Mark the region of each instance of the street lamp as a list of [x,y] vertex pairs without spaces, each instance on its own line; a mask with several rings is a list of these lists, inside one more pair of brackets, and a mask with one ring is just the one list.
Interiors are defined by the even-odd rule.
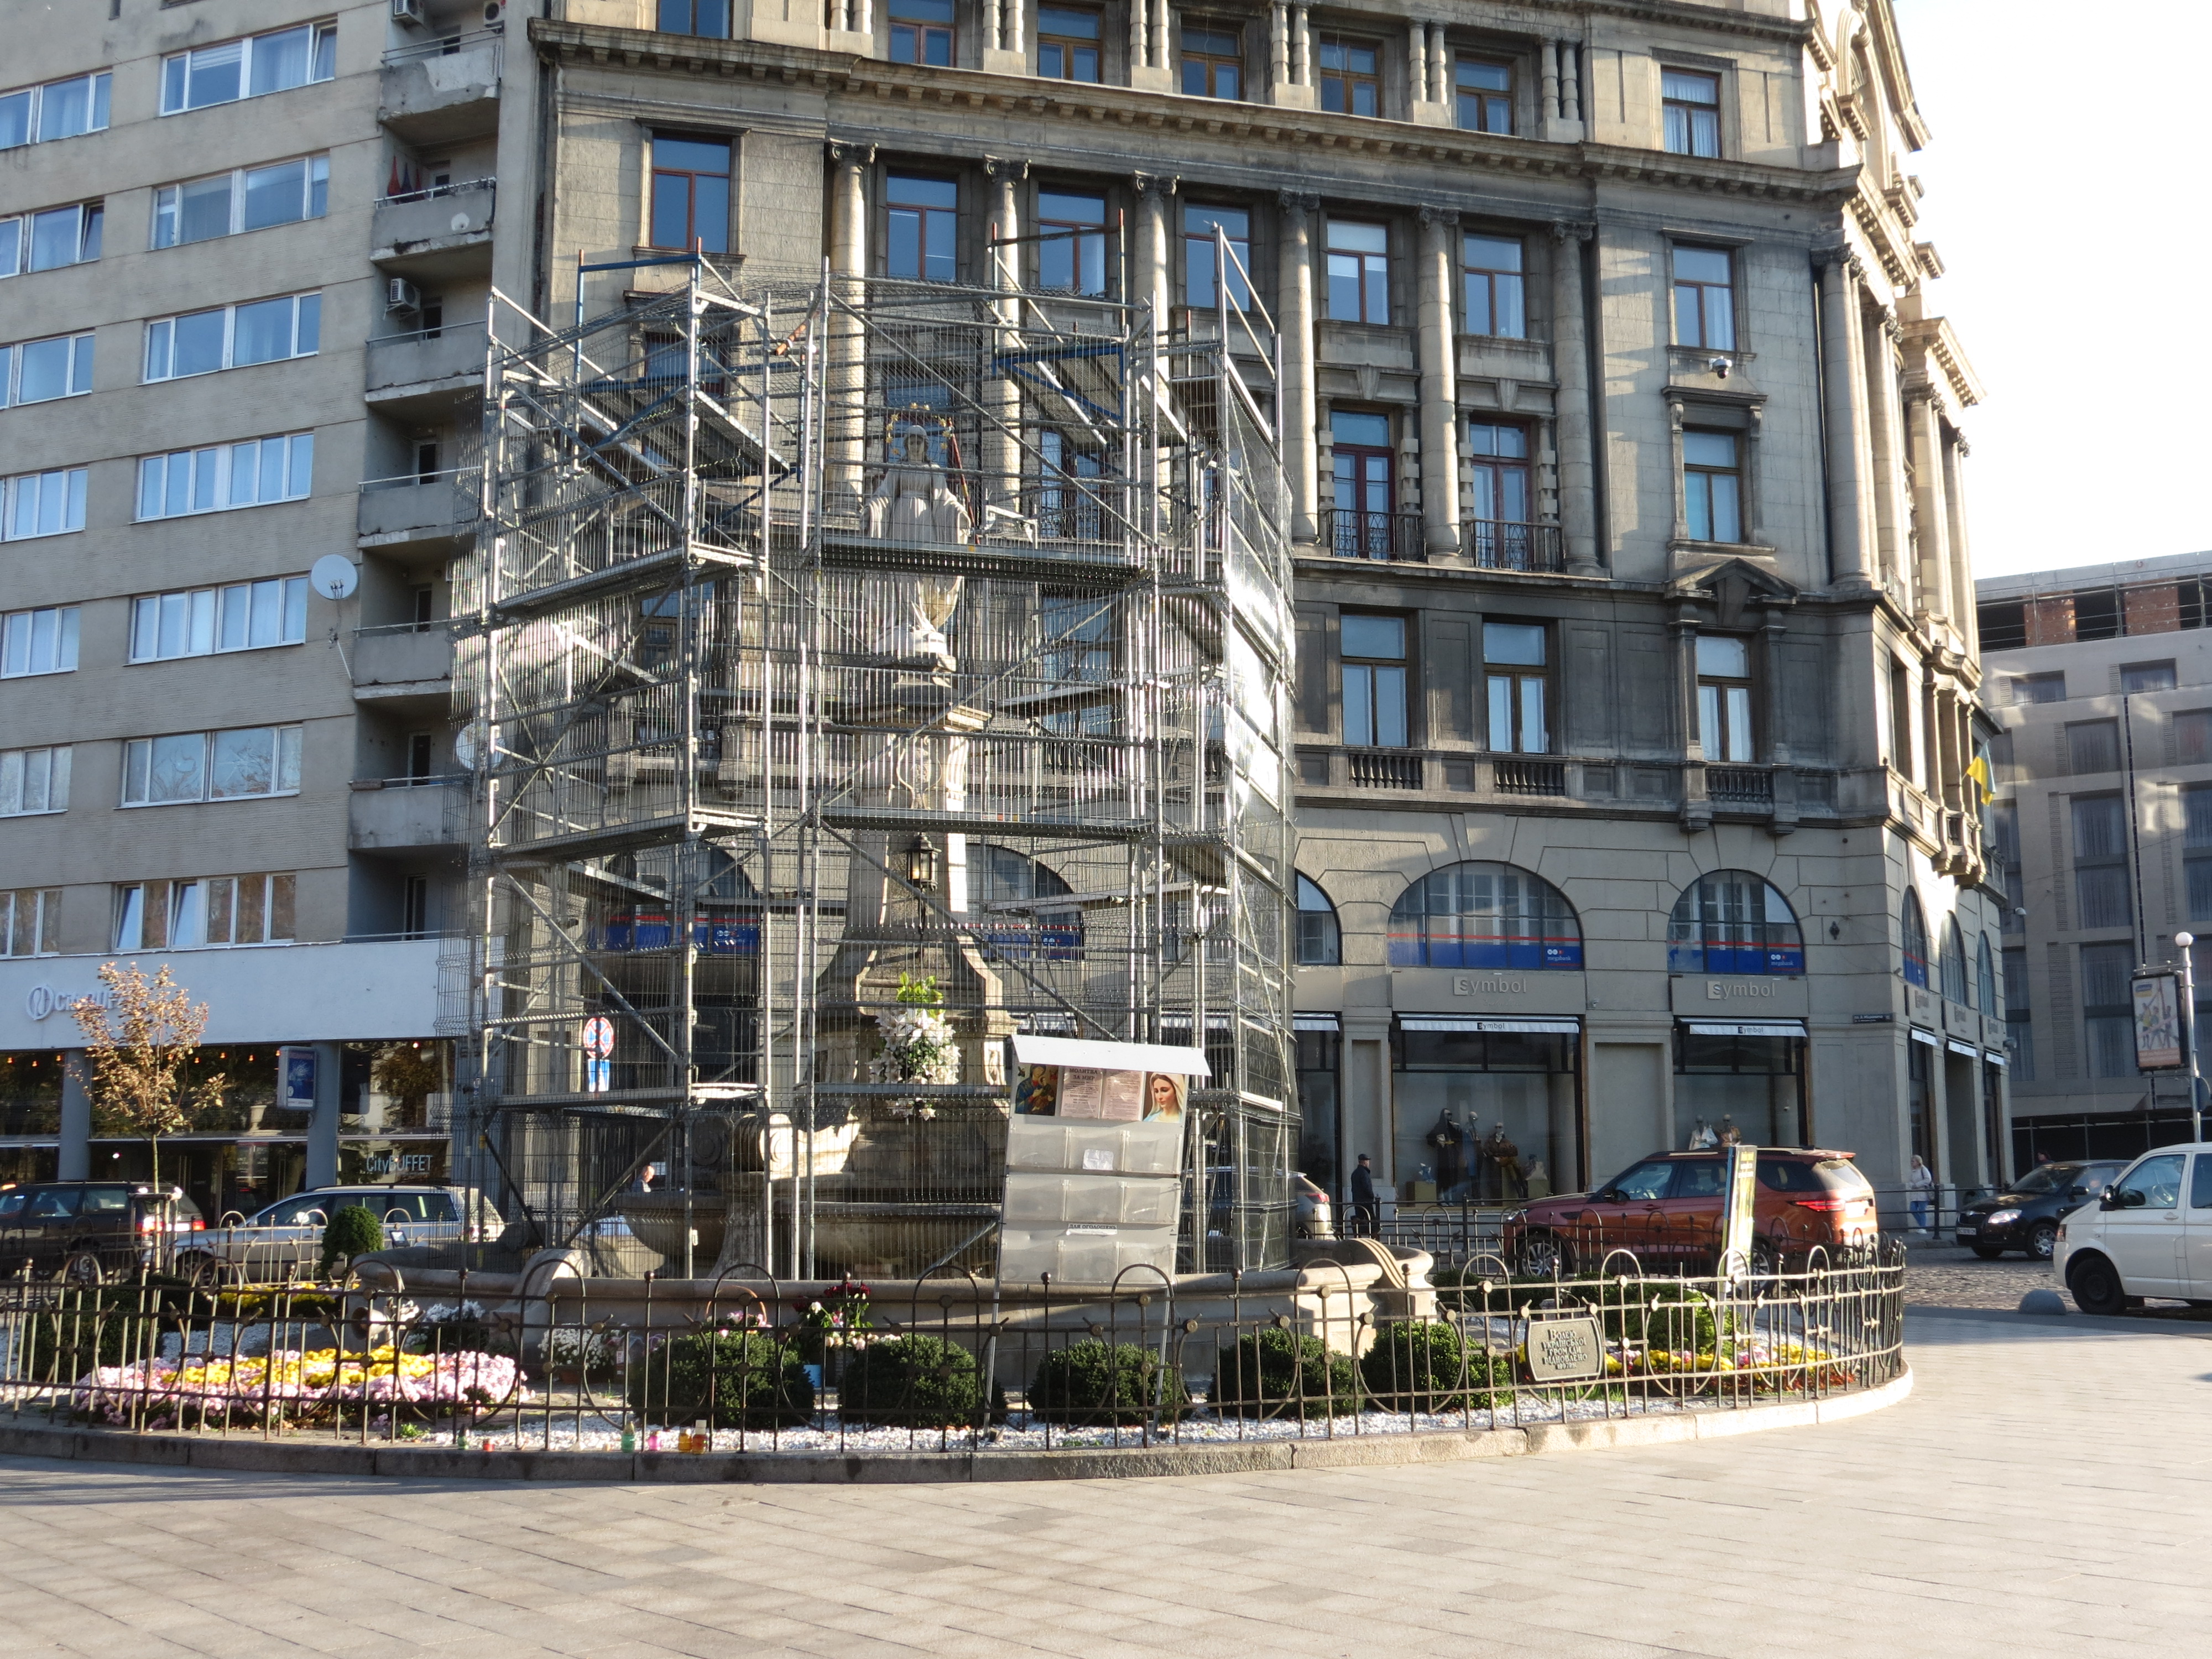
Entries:
[[937,855],[933,847],[926,836],[917,833],[908,846],[905,854],[907,882],[914,888],[927,890],[933,888],[936,881]]
[[2185,1025],[2188,1034],[2188,1062],[2191,1085],[2191,1109],[2193,1142],[2203,1141],[2199,1057],[2197,1039],[2192,952],[2194,935],[2183,931],[2173,935],[2173,943],[2181,953],[2181,974]]

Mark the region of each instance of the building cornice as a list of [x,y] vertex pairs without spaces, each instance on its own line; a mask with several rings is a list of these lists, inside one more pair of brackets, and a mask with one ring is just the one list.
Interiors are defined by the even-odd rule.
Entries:
[[1806,204],[1835,210],[1858,188],[1856,167],[1818,172],[1583,142],[1559,143],[1248,103],[1231,103],[1127,88],[901,64],[815,48],[532,19],[529,35],[540,52],[572,66],[610,65],[682,76],[809,83],[827,94],[976,113],[1059,117],[1103,127],[1182,133],[1378,161],[1429,161],[1493,174],[1643,184],[1715,197]]

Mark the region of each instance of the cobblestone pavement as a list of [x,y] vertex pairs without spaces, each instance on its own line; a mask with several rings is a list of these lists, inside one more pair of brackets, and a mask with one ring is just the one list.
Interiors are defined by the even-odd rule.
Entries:
[[[2027,1292],[2039,1288],[2057,1290],[2069,1309],[2079,1310],[2049,1263],[2012,1254],[1990,1261],[1976,1257],[1970,1249],[1936,1240],[1907,1240],[1906,1302],[1910,1307],[2015,1310]],[[2191,1310],[2180,1301],[2154,1300],[2148,1304],[2150,1316],[2162,1322],[2212,1324],[2212,1310]]]
[[0,1600],[9,1655],[182,1656],[567,1655],[600,1659],[701,1656],[1705,1655],[1750,1659],[1830,1649],[1879,1656],[2137,1656],[2199,1652],[2212,1591],[2212,1510],[2201,1492],[2212,1453],[2212,1331],[2147,1322],[2042,1320],[1987,1312],[1908,1316],[1917,1388],[1903,1405],[1849,1423],[1689,1444],[1448,1466],[1053,1485],[884,1488],[532,1487],[171,1473],[0,1459]]

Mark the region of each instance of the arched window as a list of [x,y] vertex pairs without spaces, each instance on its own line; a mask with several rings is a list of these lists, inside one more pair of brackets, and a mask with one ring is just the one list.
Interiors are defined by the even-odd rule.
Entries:
[[1463,862],[1436,871],[1409,884],[1390,915],[1389,955],[1392,966],[1533,969],[1578,969],[1583,965],[1578,920],[1562,894],[1539,877],[1516,866],[1490,862]]
[[1054,907],[1046,902],[1071,895],[1073,890],[1058,873],[1016,851],[988,843],[970,842],[966,858],[968,908],[978,936],[1002,957],[1017,959],[1072,960],[1083,944],[1081,910],[1073,906]]
[[[674,848],[617,854],[606,867],[617,890],[600,931],[601,948],[623,951],[668,950],[678,939],[676,922],[678,854]],[[712,955],[751,955],[758,950],[759,912],[757,890],[744,871],[726,850],[710,847],[702,849],[694,934],[698,948]]]
[[1340,927],[1332,902],[1320,886],[1301,873],[1297,878],[1297,927],[1296,960],[1297,965],[1340,965]]
[[1977,1006],[1984,1016],[1995,1018],[2000,1008],[1997,994],[1993,950],[1988,935],[1984,933],[1978,940]]
[[1748,872],[1725,870],[1709,873],[1686,888],[1674,908],[1669,925],[1668,962],[1669,972],[1792,976],[1805,973],[1802,936],[1793,909],[1780,891],[1763,878]]
[[1964,1006],[1972,1006],[1967,967],[1961,930],[1954,915],[1946,921],[1942,963],[1943,994],[1948,1000]]
[[1922,908],[1916,896],[1909,890],[1905,895],[1902,906],[1902,971],[1906,982],[1926,989],[1929,986],[1928,937]]

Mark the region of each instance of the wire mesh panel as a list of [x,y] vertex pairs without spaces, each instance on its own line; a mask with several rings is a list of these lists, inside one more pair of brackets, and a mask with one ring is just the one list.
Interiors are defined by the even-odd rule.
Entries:
[[481,531],[456,580],[458,713],[475,810],[467,1009],[486,1158],[549,1241],[622,1237],[687,1273],[749,1263],[799,1274],[992,1268],[1009,1093],[1006,1039],[1019,1031],[1204,1046],[1213,1073],[1192,1097],[1186,1266],[1262,1267],[1286,1260],[1296,1109],[1289,1059],[1286,511],[1269,404],[1218,348],[1161,341],[1144,310],[1009,291],[845,278],[731,288],[702,265],[682,289],[557,331],[526,317],[495,320],[486,374]]

